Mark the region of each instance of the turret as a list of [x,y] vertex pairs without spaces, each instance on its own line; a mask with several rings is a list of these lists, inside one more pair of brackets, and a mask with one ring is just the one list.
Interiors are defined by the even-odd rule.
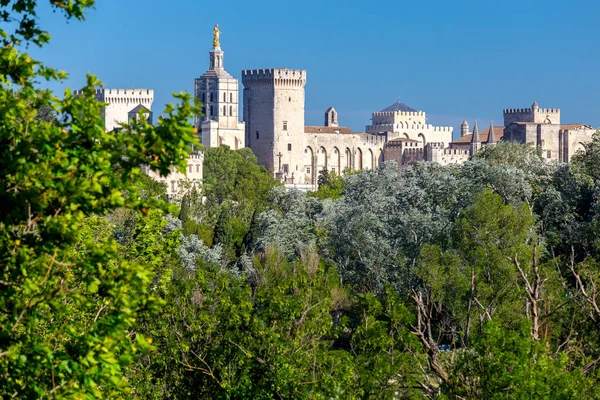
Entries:
[[473,132],[471,140],[471,143],[480,143],[478,127],[477,120],[476,120],[474,124]]
[[493,145],[497,143],[495,139],[493,121],[490,121],[490,126],[487,140],[487,144],[489,145]]
[[461,125],[461,137],[463,137],[468,134],[469,130],[469,126],[466,120],[464,120]]
[[470,151],[472,157],[474,155],[480,150],[481,144],[479,137],[479,134],[477,121],[475,121],[470,145]]
[[333,107],[329,107],[325,113],[325,121],[324,126],[337,127],[338,127],[338,117],[337,112]]

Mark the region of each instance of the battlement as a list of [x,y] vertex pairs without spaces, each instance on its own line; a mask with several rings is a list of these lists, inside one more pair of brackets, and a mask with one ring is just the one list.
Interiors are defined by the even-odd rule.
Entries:
[[[154,90],[148,89],[110,89],[100,88],[95,90],[95,96],[97,100],[112,104],[120,103],[129,104],[144,104],[150,107],[154,99]],[[74,96],[79,96],[83,94],[83,90],[74,90]]]
[[412,154],[410,155],[417,154],[424,154],[424,149],[422,148],[408,148],[403,151],[407,154]]
[[560,109],[552,108],[540,108],[535,102],[531,108],[505,109],[503,111],[504,121],[504,125],[507,126],[513,123],[525,122],[536,123],[545,123],[560,124]]
[[[150,89],[115,89],[99,88],[95,90],[96,95],[100,95],[125,96],[137,95],[154,96],[154,90]],[[74,93],[75,95],[79,95],[83,94],[83,90],[75,90]]]
[[504,109],[503,112],[505,115],[510,114],[533,114],[534,112],[548,114],[556,114],[560,113],[560,109],[548,108],[540,108],[536,109],[528,108],[521,108],[519,109]]
[[425,116],[425,112],[421,111],[410,112],[402,111],[381,111],[379,112],[373,112],[372,115],[374,117],[379,117],[402,116]]
[[283,68],[278,68],[274,69],[268,69],[246,70],[242,70],[242,83],[247,87],[251,86],[268,85],[287,86],[304,87],[306,80],[306,70],[291,69]]
[[[450,132],[452,133],[454,128],[452,127],[434,126],[433,127],[433,131],[436,132]],[[429,126],[431,126],[430,124]]]
[[403,123],[401,124],[380,124],[368,125],[366,129],[368,133],[389,132],[401,132],[409,130],[413,130],[421,132],[427,131],[434,132],[447,132],[452,133],[454,128],[450,127],[434,126],[430,124],[411,123]]
[[419,142],[411,140],[392,140],[387,142],[386,147],[394,147],[415,148],[419,148],[423,145]]
[[202,152],[194,154],[190,154],[189,159],[190,160],[203,161],[204,157],[204,153]]
[[431,142],[426,145],[433,149],[442,149],[444,148],[444,144],[439,142]]

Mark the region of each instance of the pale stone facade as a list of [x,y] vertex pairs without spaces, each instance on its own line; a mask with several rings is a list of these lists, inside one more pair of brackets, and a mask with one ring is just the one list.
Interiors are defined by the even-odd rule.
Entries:
[[209,53],[209,70],[195,80],[194,93],[203,105],[204,116],[196,116],[196,126],[201,137],[202,144],[207,147],[217,147],[221,145],[227,145],[233,150],[245,147],[245,123],[239,121],[239,82],[224,70],[224,52],[218,47],[214,47]]
[[366,127],[366,132],[372,134],[386,134],[389,140],[401,138],[413,139],[420,141],[425,145],[428,143],[442,143],[442,147],[452,141],[453,127],[440,127],[431,125],[426,123],[426,113],[422,111],[418,111],[398,101],[381,111],[372,113],[372,124]]
[[[499,140],[516,142],[541,147],[543,157],[550,161],[555,161],[564,163],[569,162],[572,156],[579,150],[583,149],[582,144],[591,141],[596,130],[589,125],[581,123],[573,124],[562,124],[560,109],[549,108],[541,109],[535,101],[531,108],[519,109],[507,109],[503,110],[504,122],[504,127],[496,127],[492,126],[487,130],[479,132],[475,126],[473,134],[463,133],[469,129],[466,120],[461,127],[461,137],[449,144],[451,148],[467,151],[472,155],[484,147],[496,144]],[[493,135],[488,134],[491,130]]]
[[[150,89],[103,89],[96,89],[95,99],[99,101],[107,104],[102,110],[102,115],[104,120],[105,130],[109,132],[119,127],[119,123],[126,123],[132,118],[138,118],[138,110],[142,109],[147,119],[152,123],[152,114],[151,109],[154,98],[154,91]],[[82,94],[82,90],[75,90],[73,95],[77,96]]]
[[259,162],[288,185],[312,187],[316,185],[318,173],[324,169],[341,174],[346,167],[352,170],[367,168],[374,168],[381,162],[385,136],[379,135],[353,132],[348,128],[339,126],[337,111],[331,106],[325,113],[325,126],[305,126],[305,117],[304,113],[306,74],[306,70],[282,69],[243,70],[242,79],[244,87],[244,117],[246,125],[246,145],[252,149]]
[[[107,103],[102,112],[104,120],[105,130],[109,132],[119,128],[119,123],[125,123],[140,116],[139,111],[142,110],[142,115],[152,123],[152,113],[151,108],[154,97],[154,91],[149,89],[97,89],[95,97],[99,101]],[[151,177],[166,184],[167,193],[168,199],[176,199],[181,197],[189,188],[197,187],[202,180],[203,166],[203,154],[192,154],[188,160],[185,175],[174,169],[166,177],[160,176],[155,172],[149,170],[148,166],[144,165],[141,166],[142,170]],[[82,94],[82,91],[77,90],[73,93],[77,96]]]
[[170,172],[167,176],[161,176],[157,173],[149,170],[147,166],[142,166],[142,170],[154,179],[166,184],[167,197],[171,200],[175,200],[180,199],[183,195],[187,193],[192,189],[199,189],[203,178],[203,167],[204,155],[201,151],[196,153],[192,153],[188,159],[185,173],[181,173],[178,169],[172,168]]

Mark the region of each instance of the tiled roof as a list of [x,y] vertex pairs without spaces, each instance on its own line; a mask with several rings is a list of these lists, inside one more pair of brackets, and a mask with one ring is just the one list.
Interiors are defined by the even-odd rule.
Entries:
[[318,126],[305,126],[304,128],[304,132],[307,133],[330,133],[337,134],[335,133],[344,134],[352,134],[354,133],[350,128],[344,127]]
[[579,124],[561,124],[561,125],[560,129],[565,130],[573,130],[582,127],[593,129],[590,125],[585,124],[581,123],[577,123]]
[[[504,127],[498,127],[494,126],[494,137],[496,141],[499,141],[503,136],[504,131]],[[460,144],[471,143],[472,133],[464,136],[452,142],[456,144]],[[487,143],[489,128],[479,131],[479,138],[481,143]]]
[[401,101],[398,101],[380,111],[383,111],[381,112],[394,111],[401,111],[412,112],[416,112],[417,110],[410,107],[405,104],[400,102]]

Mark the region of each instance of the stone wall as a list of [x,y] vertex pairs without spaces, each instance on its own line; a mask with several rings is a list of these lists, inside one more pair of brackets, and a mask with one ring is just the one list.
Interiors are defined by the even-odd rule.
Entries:
[[[96,99],[101,102],[108,103],[103,109],[103,114],[106,132],[119,127],[119,123],[124,123],[128,122],[128,115],[130,111],[138,105],[142,105],[151,111],[152,104],[154,99],[154,91],[149,89],[96,89]],[[82,94],[82,90],[75,90],[73,95],[77,96]]]
[[185,174],[174,168],[172,168],[168,176],[161,176],[157,173],[149,170],[147,166],[142,166],[142,170],[155,180],[166,184],[167,196],[170,200],[179,199],[188,191],[192,188],[199,188],[203,178],[203,167],[204,153],[198,153],[196,154],[191,154],[187,161]]

